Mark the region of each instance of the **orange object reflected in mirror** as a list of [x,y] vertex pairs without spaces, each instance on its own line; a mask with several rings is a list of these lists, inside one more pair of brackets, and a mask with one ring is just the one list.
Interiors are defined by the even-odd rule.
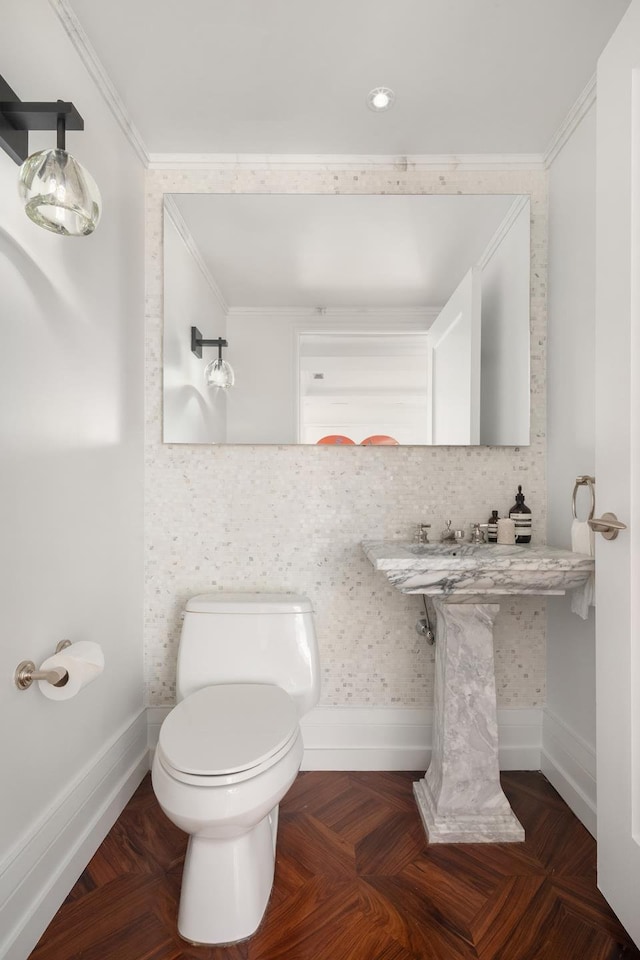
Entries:
[[317,441],[317,445],[355,445],[354,441],[348,437],[341,435],[328,435]]
[[373,435],[364,439],[361,443],[361,445],[398,445],[398,441],[389,436],[383,435]]

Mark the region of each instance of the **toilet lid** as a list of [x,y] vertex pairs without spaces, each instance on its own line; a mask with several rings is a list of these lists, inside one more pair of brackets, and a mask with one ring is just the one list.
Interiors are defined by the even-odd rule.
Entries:
[[204,776],[217,776],[239,772],[257,766],[279,751],[298,729],[298,716],[294,701],[285,691],[275,685],[265,684],[226,684],[203,688],[182,700],[165,719],[160,731],[159,744],[165,759],[175,771]]

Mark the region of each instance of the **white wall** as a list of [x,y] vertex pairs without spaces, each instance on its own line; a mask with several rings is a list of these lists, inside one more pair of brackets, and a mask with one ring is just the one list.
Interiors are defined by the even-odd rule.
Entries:
[[[594,473],[595,453],[594,423],[595,251],[595,109],[593,105],[553,163],[550,176],[548,367],[548,543],[570,548],[571,496],[576,476]],[[593,608],[586,622],[580,619],[563,600],[548,600],[547,703],[543,741],[547,774],[559,789],[558,768],[563,769],[575,788],[575,796],[567,798],[590,829],[595,829],[595,633]],[[579,517],[585,518],[589,504],[585,487],[578,502]],[[581,758],[577,765],[568,758],[570,753]]]
[[206,365],[218,355],[216,348],[204,347],[200,360],[191,352],[191,326],[199,328],[203,339],[226,338],[226,321],[225,310],[193,252],[178,224],[166,209],[164,219],[164,247],[165,255],[163,369],[164,437],[166,442],[186,441],[194,443],[225,443],[227,428],[227,393],[223,390],[206,388],[203,377]]
[[[26,956],[75,878],[65,874],[62,889],[48,898],[49,886],[64,873],[78,837],[66,838],[68,824],[89,809],[113,817],[119,811],[108,808],[113,763],[125,762],[121,781],[131,781],[126,732],[137,722],[142,706],[142,608],[143,382],[143,170],[83,66],[47,0],[3,3],[0,54],[3,76],[23,100],[72,99],[85,120],[86,132],[68,134],[67,147],[92,172],[102,191],[105,215],[96,233],[88,238],[62,238],[32,225],[19,206],[16,189],[17,165],[0,151],[0,256],[2,495],[1,572],[3,674],[0,707],[2,787],[0,794],[0,956],[15,958]],[[37,688],[19,692],[12,677],[19,660],[44,661],[61,638],[99,641],[107,659],[103,676],[68,702],[56,703],[44,698]],[[53,145],[51,133],[31,136],[31,150]],[[92,777],[99,766],[105,779],[97,785]],[[92,851],[85,848],[78,873]],[[56,835],[66,839],[56,847]]]
[[530,256],[529,249],[530,215],[529,203],[525,202],[514,217],[482,264],[481,414],[480,437],[483,444],[517,444],[522,442],[523,426],[529,419],[529,384],[530,380],[529,345],[529,289]]

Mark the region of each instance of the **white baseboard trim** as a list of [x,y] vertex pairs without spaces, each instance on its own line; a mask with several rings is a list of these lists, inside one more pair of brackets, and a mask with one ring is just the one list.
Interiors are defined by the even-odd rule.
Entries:
[[[429,762],[432,742],[432,710],[417,708],[318,706],[301,720],[305,748],[302,770],[425,770]],[[499,747],[500,768],[504,770],[540,770],[542,712],[541,708],[519,709],[498,709]],[[148,711],[149,747],[155,749],[161,724],[171,707],[149,707]]]
[[546,707],[543,712],[541,760],[541,770],[575,814],[595,838],[597,829],[596,758],[595,749],[576,733],[560,718]]
[[148,748],[152,755],[158,742],[160,728],[164,720],[172,708],[167,705],[162,707],[147,707],[147,712]]
[[0,866],[0,956],[6,960],[26,960],[76,880],[108,832],[149,768],[146,709],[142,711],[111,739],[100,755],[84,768],[62,797],[58,797],[30,832],[19,841]]

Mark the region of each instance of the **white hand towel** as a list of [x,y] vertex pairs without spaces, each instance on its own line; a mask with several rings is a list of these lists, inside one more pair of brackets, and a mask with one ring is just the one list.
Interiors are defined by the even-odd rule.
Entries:
[[[594,532],[589,526],[588,522],[574,519],[572,525],[571,533],[572,551],[590,556],[595,556]],[[571,596],[571,610],[583,619],[588,619],[589,606],[594,604],[595,579],[592,573],[584,585],[572,591]]]

